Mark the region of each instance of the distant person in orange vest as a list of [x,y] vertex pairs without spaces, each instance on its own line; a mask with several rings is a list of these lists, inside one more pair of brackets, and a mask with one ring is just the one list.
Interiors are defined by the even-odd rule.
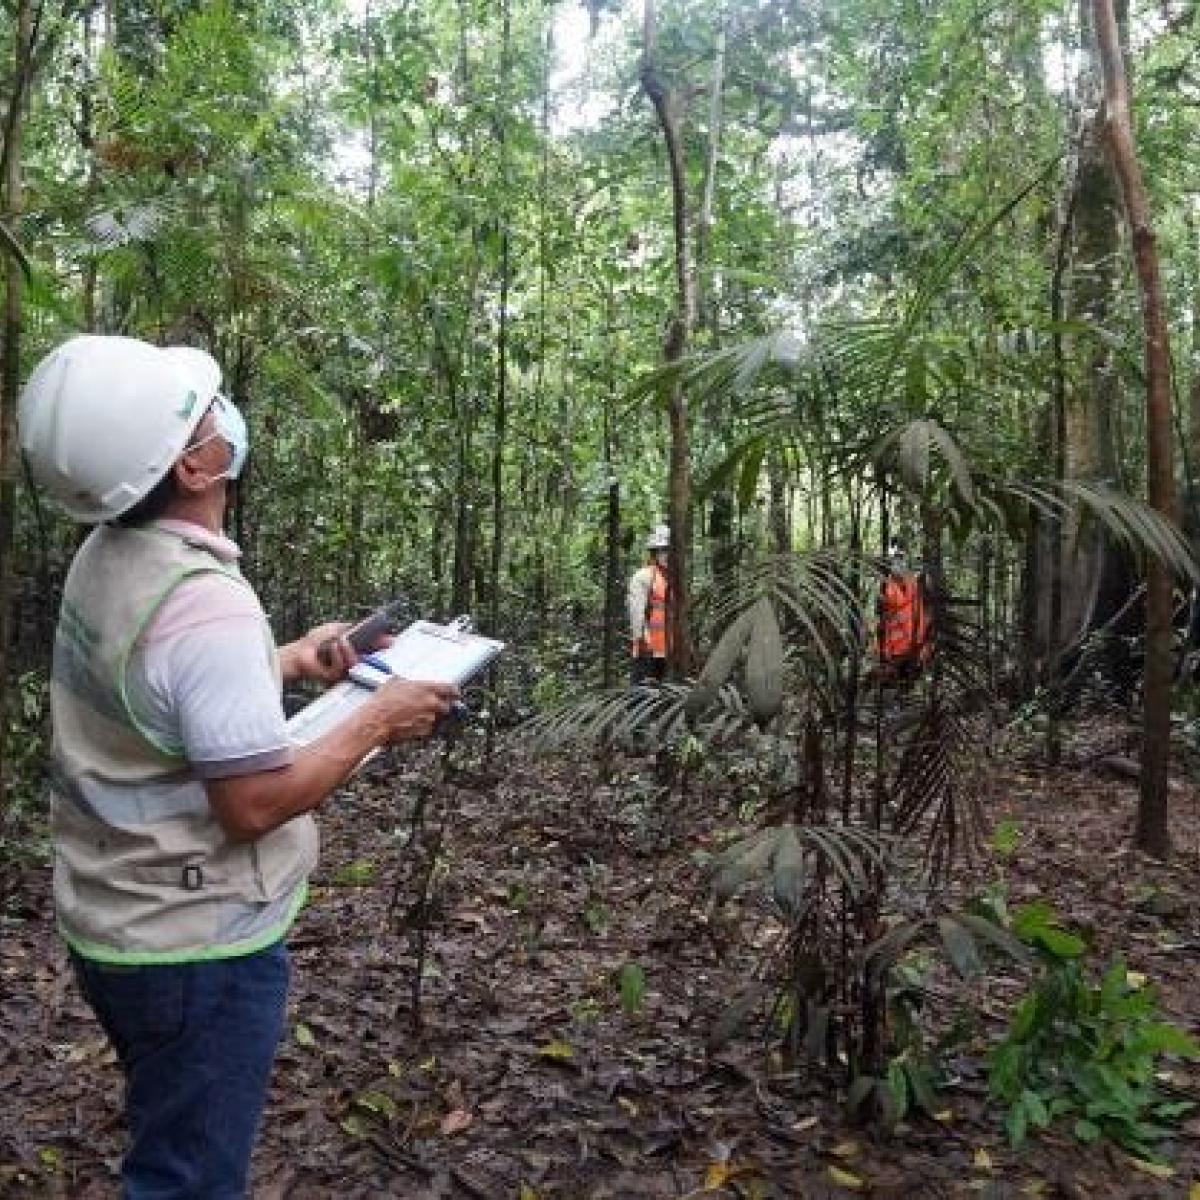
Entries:
[[932,624],[925,580],[910,569],[904,544],[893,542],[889,559],[889,572],[881,585],[879,622],[877,633],[881,672],[884,679],[905,682],[915,680],[932,654]]
[[667,568],[670,535],[668,526],[659,524],[645,542],[649,561],[632,575],[628,589],[628,609],[633,660],[631,678],[635,685],[651,680],[660,681],[665,678],[667,658],[667,615],[669,599]]

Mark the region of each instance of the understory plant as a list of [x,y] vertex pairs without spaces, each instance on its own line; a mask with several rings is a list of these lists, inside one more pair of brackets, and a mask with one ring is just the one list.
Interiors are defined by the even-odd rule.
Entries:
[[1158,1076],[1164,1055],[1193,1058],[1200,1054],[1200,1045],[1184,1031],[1161,1018],[1155,988],[1116,959],[1098,977],[1086,964],[1086,945],[1083,939],[1061,927],[1048,905],[1039,902],[1016,910],[1013,931],[1035,950],[1041,967],[1033,986],[1017,1006],[1005,1037],[990,1054],[989,1086],[992,1096],[1006,1106],[1005,1125],[1012,1146],[1020,1147],[1031,1129],[1043,1129],[1059,1118],[1070,1121],[1073,1133],[1082,1143],[1107,1138],[1142,1158],[1154,1158],[1176,1121],[1195,1106],[1190,1101],[1171,1099],[1159,1085]]

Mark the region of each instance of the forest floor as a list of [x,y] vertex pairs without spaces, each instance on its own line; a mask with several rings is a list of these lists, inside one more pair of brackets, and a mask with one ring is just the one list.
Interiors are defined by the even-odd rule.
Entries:
[[[719,911],[706,900],[704,853],[751,816],[733,789],[717,787],[664,801],[649,759],[626,760],[616,782],[603,783],[592,760],[502,760],[499,783],[460,775],[428,787],[426,833],[409,840],[413,798],[443,773],[434,755],[375,762],[323,815],[324,863],[292,939],[294,970],[288,1028],[255,1161],[255,1197],[468,1197],[515,1200],[687,1197],[1066,1197],[1195,1197],[1200,1176],[1200,1108],[1164,1149],[1171,1174],[1151,1176],[1109,1145],[1082,1146],[1057,1127],[1012,1152],[986,1096],[985,1047],[1004,1026],[1013,980],[966,994],[980,1025],[932,1117],[910,1115],[888,1134],[851,1124],[837,1090],[802,1072],[785,1071],[760,1031],[747,1031],[716,1052],[706,1042],[718,1017],[761,958],[766,925],[735,903]],[[1129,850],[1137,784],[1097,765],[1122,732],[1111,725],[1081,724],[1070,737],[1066,766],[1049,770],[1029,745],[1011,744],[986,772],[988,817],[1015,823],[1016,846],[1003,861],[986,857],[963,886],[968,893],[1002,876],[1011,904],[1042,896],[1092,941],[1098,965],[1117,953],[1158,987],[1164,1014],[1195,1033],[1200,1019],[1200,796],[1190,782],[1173,784],[1171,820],[1178,854],[1164,867]],[[46,866],[32,861],[0,878],[0,1140],[0,1195],[101,1197],[114,1195],[122,1140],[119,1069],[75,989],[52,926]],[[418,1033],[414,1028],[415,931],[428,918]],[[1200,1099],[1200,1071],[1171,1062],[1171,1088]],[[416,904],[440,825],[428,911]],[[630,970],[624,1006],[618,979],[628,963],[645,975],[640,999]]]

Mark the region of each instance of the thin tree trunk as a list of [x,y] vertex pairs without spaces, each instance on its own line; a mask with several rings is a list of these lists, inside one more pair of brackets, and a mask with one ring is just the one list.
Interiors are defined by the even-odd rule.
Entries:
[[[2,346],[3,360],[0,369],[0,729],[6,728],[14,580],[16,480],[18,466],[16,416],[19,383],[22,318],[22,267],[15,253],[5,253],[5,297]],[[32,74],[33,16],[31,0],[18,0],[14,44],[14,70],[10,106],[4,125],[2,196],[0,209],[5,225],[15,233],[22,204],[21,154],[24,116]],[[10,781],[6,765],[0,757],[0,813],[6,811]]]
[[[677,296],[677,309],[670,322],[664,345],[664,359],[669,363],[681,360],[686,352],[695,314],[694,280],[690,262],[687,197],[681,124],[677,97],[667,90],[657,70],[657,30],[654,0],[644,0],[644,39],[641,84],[655,111],[663,133],[671,176]],[[671,674],[678,679],[690,670],[693,656],[689,620],[689,563],[691,536],[691,489],[688,402],[682,383],[676,382],[671,389],[668,404],[670,455],[668,489],[671,553],[668,562],[668,577],[671,600],[668,610],[668,649]]]
[[[1185,226],[1188,233],[1189,251],[1188,260],[1191,267],[1192,287],[1191,307],[1192,311],[1190,357],[1191,380],[1189,398],[1187,447],[1189,460],[1184,464],[1187,483],[1188,512],[1185,524],[1195,546],[1200,545],[1200,503],[1193,471],[1200,468],[1200,227],[1192,210],[1185,210]],[[1193,198],[1192,204],[1199,203]]]
[[[1154,230],[1132,130],[1129,92],[1113,0],[1093,0],[1094,27],[1103,77],[1108,147],[1121,187],[1142,300],[1144,339],[1148,498],[1152,507],[1169,519],[1174,519],[1176,504],[1172,458],[1172,419],[1169,338]],[[1171,691],[1171,576],[1162,561],[1150,558],[1147,571],[1147,643],[1143,695],[1144,715],[1141,784],[1135,839],[1137,847],[1156,857],[1167,858],[1171,848],[1168,820],[1168,783]]]
[[[504,457],[507,434],[508,406],[507,381],[511,239],[509,228],[510,183],[507,132],[508,95],[511,67],[511,20],[509,0],[501,0],[502,37],[500,98],[501,110],[496,115],[496,133],[499,144],[501,201],[499,218],[501,222],[500,275],[500,304],[497,346],[497,372],[491,472],[492,492],[492,540],[489,579],[490,603],[490,628],[493,633],[499,629],[501,608],[501,572],[504,548]],[[494,749],[496,704],[489,705],[490,716],[487,726],[485,762],[490,762]],[[494,666],[489,674],[489,686],[494,696],[497,688],[497,671]]]
[[706,309],[709,314],[708,322],[715,334],[717,329],[716,306],[712,298],[711,287],[705,287],[700,281],[703,273],[709,266],[709,237],[715,221],[714,212],[717,167],[719,159],[726,46],[726,31],[723,16],[718,32],[710,87],[708,143],[703,193],[698,228],[696,263],[697,293],[697,310],[702,323]]

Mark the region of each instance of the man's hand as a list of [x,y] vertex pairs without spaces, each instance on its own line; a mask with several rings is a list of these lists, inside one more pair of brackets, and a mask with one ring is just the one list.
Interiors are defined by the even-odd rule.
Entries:
[[373,717],[382,721],[388,741],[401,741],[430,736],[438,720],[450,712],[452,702],[460,697],[458,688],[451,684],[432,681],[417,681],[394,679],[386,683],[375,692],[370,703]]
[[349,670],[358,660],[358,656],[345,635],[353,626],[346,622],[328,622],[313,628],[301,638],[282,647],[279,652],[282,675],[285,682],[307,679],[332,685],[344,678]]

